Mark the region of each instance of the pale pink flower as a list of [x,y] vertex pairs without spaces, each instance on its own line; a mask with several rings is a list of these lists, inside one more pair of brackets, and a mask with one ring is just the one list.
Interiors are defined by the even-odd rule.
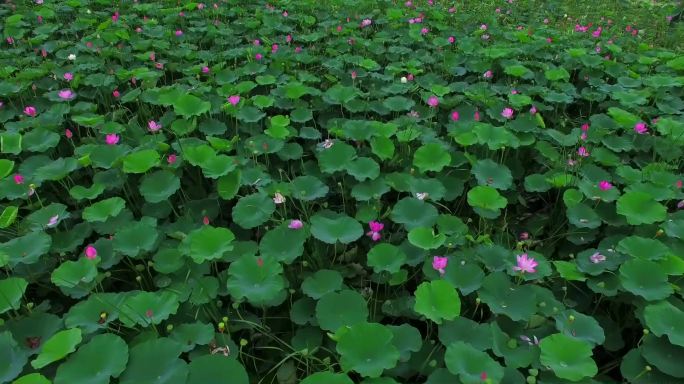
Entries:
[[634,127],[634,131],[638,134],[642,135],[648,133],[648,129],[645,123],[643,122],[637,122]]
[[291,43],[292,41],[292,35],[290,34],[289,33],[286,37],[286,41],[287,43]]
[[363,19],[360,25],[361,28],[364,28],[371,25],[372,24],[372,20],[370,19]]
[[236,105],[240,102],[240,96],[238,95],[233,95],[228,97],[228,101],[231,105],[235,106]]
[[511,94],[515,95],[519,93],[516,89],[512,89],[511,92]]
[[429,106],[434,108],[438,106],[439,104],[439,99],[435,96],[433,95],[428,98],[427,103]]
[[539,264],[533,258],[529,257],[525,252],[523,254],[516,256],[516,264],[513,268],[514,271],[518,271],[522,273],[536,273],[535,267]]
[[682,200],[677,203],[677,208],[680,209],[684,208],[684,200]]
[[259,39],[255,39],[253,42],[253,45],[258,46],[262,45],[261,44],[261,43]]
[[274,54],[278,51],[279,47],[278,44],[272,44],[272,54]]
[[613,185],[608,181],[604,180],[599,182],[598,186],[602,191],[606,191],[612,189],[613,187]]
[[590,261],[595,264],[601,263],[602,262],[606,260],[606,256],[603,255],[598,252],[596,252],[590,256]]
[[21,174],[15,174],[13,177],[15,184],[20,185],[24,183],[25,179]]
[[582,146],[578,148],[578,152],[577,152],[580,157],[589,157],[590,155],[590,154],[587,149],[583,146]]
[[476,121],[480,121],[480,114],[478,110],[476,110],[474,114],[474,120]]
[[105,138],[105,140],[106,144],[111,145],[117,145],[120,139],[119,135],[115,134],[107,134]]
[[487,79],[491,79],[493,76],[493,74],[491,70],[487,70],[483,75],[483,77]]
[[73,79],[73,74],[71,72],[67,72],[63,74],[63,78],[68,82],[72,81]]
[[283,11],[282,15],[284,16],[282,17],[288,17],[288,15],[289,15],[287,11]]
[[97,249],[92,245],[87,245],[84,251],[85,256],[90,260],[92,260],[96,258],[98,254]]
[[514,113],[513,109],[507,107],[503,109],[501,113],[501,116],[507,119],[509,119],[513,117]]
[[582,132],[580,136],[581,141],[582,140],[586,140],[588,136],[586,132]]
[[406,74],[408,75],[406,76],[408,81],[410,81],[414,80],[414,75],[412,73],[408,73],[410,74]]
[[432,262],[432,268],[440,273],[440,275],[444,275],[446,267],[447,267],[448,263],[448,258],[446,257],[438,256],[434,256]]
[[452,7],[448,9],[449,14],[450,13],[454,13],[456,12],[456,8],[454,7]]
[[157,122],[153,120],[149,120],[151,121],[148,121],[148,130],[153,133],[158,131],[162,128],[162,124]]
[[201,10],[205,8],[205,4],[203,3],[199,3],[197,6],[198,10]]
[[330,139],[326,139],[321,145],[324,149],[328,149],[332,147],[334,143],[334,141]]
[[451,114],[451,120],[454,121],[458,121],[460,117],[459,112],[457,111],[453,111]]
[[536,107],[534,106],[532,106],[529,111],[530,113],[530,114],[534,115],[538,112]]
[[548,24],[549,23],[549,19],[547,18],[546,17],[543,21],[544,24]]
[[35,107],[31,106],[26,106],[23,111],[27,116],[34,117],[37,115],[37,111]]
[[63,100],[70,100],[74,99],[76,95],[72,90],[68,89],[63,89],[58,92],[58,96]]
[[355,71],[351,71],[351,77],[353,80],[357,78],[357,72]]
[[281,194],[282,193],[276,192],[274,196],[273,200],[275,204],[281,204],[285,202],[286,200],[286,198]]
[[303,222],[300,220],[294,219],[292,220],[291,220],[288,226],[288,228],[297,230],[302,228],[303,226]]
[[50,218],[47,224],[45,225],[48,227],[53,227],[58,223],[59,217],[60,216],[56,215],[51,217]]
[[487,30],[488,28],[486,24],[482,24],[480,27],[481,30]]
[[421,34],[424,35],[428,33],[429,33],[429,29],[425,27],[424,26],[421,30]]

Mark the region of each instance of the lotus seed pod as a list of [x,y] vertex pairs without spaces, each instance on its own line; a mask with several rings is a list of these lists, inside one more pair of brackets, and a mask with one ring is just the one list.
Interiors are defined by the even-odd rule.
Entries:
[[479,305],[481,303],[481,299],[478,297],[479,298],[475,298],[477,299],[475,300],[477,305]]
[[171,324],[168,324],[166,328],[167,332],[171,332],[174,328],[175,327]]
[[538,369],[532,368],[528,370],[529,374],[532,376],[537,376],[539,373]]
[[645,368],[646,371],[651,371],[652,369],[650,365],[646,365]]
[[529,384],[536,384],[536,377],[533,376],[529,376],[526,378],[526,382]]
[[568,318],[569,323],[570,322],[574,322],[575,321],[575,317],[572,315],[571,314]]
[[645,335],[647,335],[651,332],[647,329],[643,329],[643,334]]
[[141,276],[136,276],[135,280],[138,282],[141,282],[142,278],[141,280]]
[[241,340],[240,338],[240,346],[244,346],[243,347],[247,345],[248,345],[248,341],[246,339],[242,338]]
[[227,316],[223,316],[225,317],[222,317],[222,321],[226,323],[227,323],[229,319]]

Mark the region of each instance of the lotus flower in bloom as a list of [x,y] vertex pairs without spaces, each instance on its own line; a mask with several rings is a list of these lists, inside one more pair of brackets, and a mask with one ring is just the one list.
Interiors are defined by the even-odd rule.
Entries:
[[369,221],[369,227],[370,231],[365,234],[370,237],[373,241],[377,241],[380,240],[381,236],[380,232],[384,229],[384,224],[380,222],[375,221],[371,221],[370,223]]
[[612,189],[613,187],[613,186],[609,181],[603,180],[604,181],[600,181],[598,185],[599,187],[602,191],[606,191]]
[[92,260],[96,258],[98,254],[97,250],[94,246],[90,245],[89,245],[85,248],[84,252],[85,256],[89,259]]
[[116,145],[119,141],[120,139],[118,135],[116,134],[107,134],[105,138],[105,140],[106,144],[111,145]]
[[286,198],[281,194],[282,193],[276,192],[274,196],[273,200],[275,204],[281,204],[285,202],[286,200]]
[[202,70],[202,73],[206,74],[210,72],[210,68],[207,66],[203,66],[201,72]]
[[228,97],[228,101],[231,105],[235,106],[236,105],[240,102],[240,96],[238,95],[233,95]]
[[60,216],[56,215],[51,217],[50,218],[47,224],[46,223],[47,227],[53,227],[58,223],[59,217]]
[[421,30],[421,34],[424,35],[428,33],[429,33],[429,29],[425,27],[424,26]]
[[578,148],[578,155],[581,157],[586,157],[590,156],[590,154],[585,147],[582,146]]
[[640,135],[648,133],[648,129],[645,123],[643,122],[639,122],[635,124],[634,129],[635,132]]
[[532,114],[533,115],[537,113],[537,108],[534,106],[532,106],[529,111],[531,115]]
[[487,70],[483,75],[483,77],[487,79],[491,79],[493,76],[493,74],[491,70]]
[[459,112],[457,111],[453,111],[451,114],[451,120],[454,121],[458,121],[460,117]]
[[20,185],[24,183],[25,178],[20,174],[15,174],[13,177],[15,184]]
[[72,80],[73,80],[73,74],[70,72],[66,72],[65,74],[64,72],[63,78],[68,82]]
[[115,89],[112,93],[112,95],[114,98],[118,98],[120,97],[120,93],[119,91]]
[[480,114],[478,110],[476,110],[474,114],[474,120],[476,121],[480,121]]
[[74,99],[76,95],[72,90],[68,89],[63,89],[58,92],[58,96],[63,100],[70,100]]
[[436,270],[442,275],[445,273],[445,268],[447,267],[448,263],[448,258],[446,257],[438,256],[434,256],[432,262],[432,268]]
[[292,219],[288,225],[288,228],[297,230],[302,228],[303,227],[303,223],[301,220],[293,219],[293,221]]
[[263,57],[263,55],[259,53],[258,53],[255,55],[255,59],[258,61],[262,59]]
[[434,108],[438,106],[439,104],[439,99],[435,96],[433,95],[428,98],[427,103],[429,106]]
[[27,116],[34,117],[36,116],[37,112],[36,108],[32,106],[26,106],[23,111]]
[[363,28],[369,26],[372,24],[372,20],[370,19],[365,19],[361,21],[360,27]]
[[603,255],[598,252],[596,252],[590,256],[590,261],[595,264],[601,263],[602,262],[606,260],[606,256]]
[[151,121],[148,121],[148,130],[151,132],[155,132],[159,131],[162,127],[162,124],[157,122],[153,120],[149,120]]
[[175,33],[176,36],[179,37],[183,35],[183,31],[179,29],[180,30],[176,30]]
[[518,271],[522,273],[535,273],[536,271],[535,269],[538,264],[534,259],[530,257],[525,253],[520,255],[516,256],[516,264],[513,268],[514,271]]
[[448,42],[451,44],[455,43],[455,37],[453,36],[449,36],[448,38]]
[[505,107],[501,113],[501,117],[502,116],[507,119],[508,119],[512,118],[514,113],[513,109],[506,107],[506,109]]

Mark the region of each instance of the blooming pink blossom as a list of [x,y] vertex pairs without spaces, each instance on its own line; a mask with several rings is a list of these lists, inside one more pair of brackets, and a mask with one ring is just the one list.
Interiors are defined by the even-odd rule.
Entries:
[[48,227],[53,227],[58,223],[59,219],[59,215],[55,215],[51,217],[50,217],[47,224],[45,225]]
[[583,146],[582,146],[578,148],[578,155],[581,157],[586,157],[590,156],[590,154],[587,149]]
[[522,273],[536,273],[535,267],[539,264],[533,259],[535,258],[528,257],[527,253],[523,253],[523,254],[516,256],[516,266],[512,267],[514,271],[518,271]]
[[26,106],[23,111],[27,116],[34,117],[37,115],[37,111],[35,107],[31,106]]
[[261,43],[259,39],[255,39],[253,42],[253,45],[258,46],[262,45],[261,44]]
[[258,62],[259,61],[263,58],[263,55],[260,53],[256,53],[258,54],[255,54],[255,58]]
[[487,70],[483,75],[483,77],[487,79],[491,79],[493,76],[493,74],[491,70]]
[[179,29],[180,30],[176,30],[175,32],[175,36],[179,37],[183,35],[183,31]]
[[532,106],[529,111],[531,115],[532,114],[533,115],[537,113],[538,112],[536,107],[534,106]]
[[302,48],[301,46],[297,46],[295,49],[295,53],[299,53],[302,52]]
[[684,186],[684,181],[680,180],[677,180],[675,184],[676,187],[680,189]]
[[432,268],[440,273],[440,275],[444,275],[446,267],[447,267],[448,263],[448,258],[446,257],[438,256],[434,256],[432,262]]
[[438,106],[439,104],[439,99],[435,96],[433,95],[428,98],[427,103],[429,106],[434,108]]
[[71,139],[73,136],[73,134],[71,130],[67,128],[66,130],[65,128],[65,135],[67,139]]
[[25,179],[21,174],[15,174],[13,177],[15,184],[19,185],[24,183]]
[[602,29],[603,28],[599,27],[594,31],[593,30],[592,35],[594,38],[598,38],[600,37],[602,32]]
[[119,13],[117,10],[111,17],[112,21],[116,23],[117,21],[118,23],[119,17]]
[[202,73],[206,74],[210,72],[210,68],[207,66],[203,66],[201,70],[202,72]]
[[448,37],[448,41],[450,44],[454,44],[455,42],[455,38],[454,36],[450,36]]
[[162,124],[157,122],[153,120],[149,120],[151,121],[148,121],[148,130],[151,132],[155,132],[159,131],[162,127]]
[[175,154],[169,154],[167,157],[167,162],[169,165],[173,165],[177,160],[177,155]]
[[197,6],[198,10],[201,10],[205,8],[205,4],[203,3],[199,3]]
[[273,54],[277,52],[279,48],[278,44],[272,44],[272,48],[271,51]]
[[275,204],[281,204],[285,202],[286,200],[286,199],[280,192],[276,192],[274,196],[273,200]]
[[286,41],[287,43],[291,43],[292,41],[292,35],[290,34],[289,33],[286,37]]
[[645,123],[643,122],[639,122],[635,124],[634,129],[635,132],[640,135],[648,133],[648,129]]
[[298,230],[296,229],[300,229],[303,227],[303,223],[301,220],[293,219],[293,221],[292,219],[288,225],[288,228]]
[[85,257],[91,260],[92,260],[96,258],[98,254],[97,249],[92,245],[87,245],[84,251]]
[[66,72],[65,74],[64,72],[63,78],[68,82],[72,80],[73,80],[73,74],[70,72]]
[[604,180],[599,182],[598,186],[602,191],[606,191],[612,189],[613,187],[613,185],[608,181]]
[[581,141],[582,140],[586,140],[588,136],[586,132],[582,132],[580,136]]
[[120,92],[116,89],[112,92],[112,96],[115,98],[119,98],[120,96]]
[[203,219],[203,223],[204,225],[208,225],[210,224],[210,220],[208,216],[204,216]]
[[363,28],[364,28],[371,25],[372,24],[372,20],[370,19],[363,19],[361,22],[360,27]]
[[590,256],[590,261],[595,264],[601,263],[602,262],[606,260],[606,256],[603,255],[598,252],[596,252]]
[[111,145],[117,145],[120,139],[119,135],[115,134],[107,134],[105,138],[105,140],[106,144]]
[[480,27],[481,30],[487,30],[488,28],[489,27],[485,24],[482,24]]
[[451,114],[451,120],[454,121],[458,121],[460,117],[459,112],[457,111],[453,111]]
[[447,12],[452,13],[456,12],[456,8],[454,7],[452,7],[447,10],[449,11]]
[[547,18],[546,17],[543,21],[544,24],[548,24],[549,23],[549,19]]
[[240,102],[240,96],[238,95],[233,95],[228,97],[228,101],[231,105],[235,106],[236,105]]
[[682,200],[677,203],[677,208],[680,209],[684,208],[684,200]]
[[428,33],[429,31],[429,29],[425,27],[424,26],[421,30],[421,34],[424,35]]
[[351,77],[353,80],[357,78],[357,72],[355,71],[351,71]]
[[406,74],[408,75],[406,76],[408,81],[412,81],[414,79],[414,75],[412,73],[408,73],[410,74]]
[[289,15],[287,11],[283,11],[282,16],[284,17],[288,17],[288,15]]
[[374,221],[370,221],[369,224],[370,231],[369,231],[365,234],[370,237],[373,241],[377,241],[380,240],[381,236],[380,232],[384,229],[384,224],[380,222]]
[[58,96],[63,100],[72,100],[76,95],[72,90],[68,89],[63,89],[58,92]]
[[586,132],[588,131],[590,127],[588,123],[584,123],[581,127],[581,131]]
[[513,117],[514,113],[513,109],[507,107],[503,109],[501,113],[501,116],[507,119],[509,119]]

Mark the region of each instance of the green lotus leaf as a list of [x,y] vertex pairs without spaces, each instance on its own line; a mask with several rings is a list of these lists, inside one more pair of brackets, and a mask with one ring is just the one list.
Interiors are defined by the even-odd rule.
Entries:
[[0,280],[0,314],[4,313],[11,309],[18,309],[21,304],[21,300],[28,285],[28,283],[25,279],[18,277],[11,277]]
[[337,291],[342,288],[343,279],[340,273],[337,271],[325,269],[321,269],[304,279],[301,286],[302,292],[310,297],[314,299],[319,299],[328,293]]
[[343,290],[339,292],[329,292],[322,296],[315,306],[315,314],[321,329],[336,332],[340,327],[349,326],[366,322],[368,315],[368,311],[366,301],[359,293],[349,290]]
[[117,231],[114,237],[113,244],[114,250],[130,257],[138,257],[142,251],[149,252],[154,250],[159,236],[155,220],[148,217],[143,217],[139,222],[130,223],[124,228]]
[[218,382],[234,384],[249,384],[249,379],[246,370],[239,362],[234,359],[228,359],[221,355],[204,355],[193,359],[189,365],[189,370],[187,384],[204,384],[214,382]]
[[3,179],[11,173],[13,169],[15,164],[14,161],[13,161],[6,159],[0,159],[0,179]]
[[318,152],[318,160],[321,170],[325,173],[332,173],[348,169],[352,161],[356,156],[356,152],[354,148],[348,144],[337,141],[329,148],[325,148]]
[[89,207],[85,208],[82,215],[84,220],[91,222],[103,222],[112,217],[117,216],[126,205],[125,201],[119,197],[113,197],[91,204]]
[[379,377],[385,369],[393,368],[401,355],[392,343],[393,333],[386,327],[380,324],[363,322],[350,326],[348,330],[341,335],[337,344],[337,350],[341,357],[340,362],[343,370],[348,371],[354,370],[365,377]]
[[240,187],[241,183],[241,170],[235,170],[231,172],[218,178],[217,183],[217,191],[220,197],[225,200],[229,200],[233,198],[237,193]]
[[259,245],[259,250],[261,255],[273,258],[285,264],[290,264],[303,254],[304,250],[304,244],[308,237],[308,231],[304,228],[297,230],[291,229],[286,225],[281,225],[265,233]]
[[18,264],[33,264],[39,261],[40,258],[48,252],[52,243],[51,236],[41,231],[36,231],[0,244],[0,253],[9,256],[9,265],[14,266]]
[[184,352],[188,352],[194,349],[196,345],[207,345],[214,339],[214,329],[212,325],[199,322],[195,323],[187,323],[174,327],[173,331],[170,335],[170,338],[177,341],[181,346],[181,350]]
[[451,162],[451,157],[447,151],[443,146],[436,143],[428,143],[417,149],[414,155],[413,161],[413,165],[417,167],[422,172],[433,171],[438,172],[440,171]]
[[451,344],[447,346],[444,358],[447,369],[453,374],[458,376],[463,384],[469,384],[482,383],[482,372],[486,373],[488,379],[494,382],[500,382],[504,375],[504,369],[493,359],[487,354],[474,348],[470,345],[460,341]]
[[183,116],[197,116],[209,111],[211,107],[211,103],[210,103],[190,94],[184,94],[174,99],[172,104],[174,108],[174,112],[178,115]]
[[438,324],[441,324],[443,320],[451,320],[460,315],[461,302],[455,287],[446,281],[442,280],[435,280],[430,282],[424,282],[419,285],[415,293],[416,299],[414,309],[417,313],[421,314]]
[[406,254],[399,248],[391,244],[386,243],[382,243],[372,247],[367,255],[367,263],[369,267],[372,267],[375,272],[378,273],[385,271],[391,273],[395,273],[399,271],[402,265],[406,262],[407,258]]
[[300,384],[353,384],[353,382],[347,375],[329,372],[317,372],[305,378]]
[[51,381],[46,378],[42,375],[38,373],[33,373],[21,377],[12,382],[12,384],[51,384]]
[[359,157],[349,163],[347,167],[347,172],[357,180],[362,181],[368,179],[372,180],[377,178],[380,173],[380,168],[378,164],[373,160],[367,157]]
[[228,271],[227,288],[228,292],[234,299],[239,300],[245,299],[254,306],[274,306],[280,304],[286,297],[287,293],[285,289],[287,282],[282,275],[283,271],[283,267],[277,260],[266,257],[258,258],[249,255],[245,255],[229,265]]
[[0,215],[0,228],[7,228],[12,225],[15,221],[17,217],[18,211],[18,207],[14,206],[7,206]]
[[360,238],[363,234],[363,229],[360,223],[354,219],[346,215],[329,211],[320,211],[311,217],[311,233],[316,239],[329,244],[334,244],[338,242],[346,244],[350,243]]
[[556,376],[560,378],[575,382],[580,381],[587,377],[592,377],[597,374],[598,370],[596,363],[592,358],[592,350],[590,344],[584,341],[562,334],[553,334],[542,339],[539,345],[541,350],[540,363],[551,368]]
[[420,227],[431,227],[436,223],[438,216],[438,210],[431,204],[415,198],[409,197],[405,197],[397,202],[391,212],[390,217],[393,222],[404,225],[409,230]]
[[124,370],[129,358],[129,354],[128,347],[122,338],[113,334],[102,334],[94,337],[86,344],[82,345],[75,353],[71,355],[67,361],[59,366],[54,381],[55,384],[65,384],[82,383],[105,384],[109,383],[112,377],[117,378]]
[[492,187],[498,189],[509,189],[512,185],[513,178],[509,169],[504,165],[500,165],[489,159],[485,159],[483,160],[479,160],[473,165],[472,172],[478,182],[478,184]]
[[594,345],[600,345],[604,343],[605,339],[604,331],[596,320],[592,317],[583,314],[573,310],[568,310],[555,315],[556,328],[563,334],[574,337],[578,339],[586,341]]
[[233,208],[232,217],[237,224],[246,229],[257,227],[265,223],[271,216],[275,210],[275,205],[272,199],[263,193],[256,193],[240,198],[237,203]]
[[680,326],[684,320],[684,311],[677,307],[666,301],[662,301],[657,303],[647,305],[644,309],[644,317],[646,325],[654,335],[659,337],[666,335],[672,344],[684,347],[684,329]]
[[316,199],[325,197],[329,191],[329,187],[319,179],[313,176],[303,175],[305,176],[299,176],[292,181],[292,196],[294,198],[306,201],[311,201]]
[[338,104],[344,105],[348,103],[354,99],[358,94],[357,89],[353,87],[349,87],[337,84],[324,91],[323,98],[325,102],[333,105]]
[[214,227],[209,225],[205,225],[191,232],[183,239],[180,249],[183,253],[191,258],[194,262],[199,264],[208,261],[221,259],[225,253],[233,249],[232,243],[236,236],[229,229],[220,227]]
[[0,357],[4,363],[0,367],[0,379],[3,382],[8,382],[21,373],[28,359],[28,354],[21,350],[17,342],[10,331],[0,332]]
[[143,173],[160,164],[160,157],[158,152],[154,150],[148,149],[134,152],[123,157],[123,171],[126,173]]
[[636,236],[631,236],[623,239],[619,242],[616,249],[618,252],[626,254],[639,259],[650,260],[654,261],[666,259],[671,252],[669,248],[661,242],[657,240]]
[[177,294],[170,291],[159,291],[155,292],[141,291],[130,292],[124,300],[121,306],[119,316],[121,322],[128,327],[132,327],[136,325],[147,326],[154,324],[159,324],[177,312],[179,305],[179,298]]
[[527,285],[514,286],[506,275],[501,272],[497,272],[488,275],[483,279],[482,287],[478,292],[479,296],[483,303],[487,304],[492,312],[498,314],[503,314],[515,321],[528,320],[536,311],[536,295],[531,286]]
[[120,378],[119,382],[123,384],[130,384],[148,382],[153,382],[163,384],[185,384],[188,373],[188,367],[185,361],[178,358],[182,351],[182,345],[176,341],[168,338],[161,338],[157,339],[151,339],[131,347],[129,352],[130,354],[129,363]]
[[427,250],[436,249],[443,245],[446,240],[446,235],[439,233],[435,233],[434,229],[425,227],[418,227],[410,230],[408,235],[408,239],[411,244],[419,248]]
[[76,350],[76,346],[82,341],[82,331],[78,328],[71,328],[73,329],[64,330],[57,333],[45,341],[37,358],[30,363],[34,368],[39,369],[51,363],[62,359]]
[[666,272],[660,265],[648,260],[634,259],[626,262],[621,266],[619,271],[620,281],[625,290],[651,301],[664,299],[673,293],[673,288],[668,282],[668,278]]
[[165,170],[161,170],[150,174],[145,175],[141,180],[140,187],[140,192],[147,201],[155,203],[167,200],[180,188],[180,179],[173,173]]

